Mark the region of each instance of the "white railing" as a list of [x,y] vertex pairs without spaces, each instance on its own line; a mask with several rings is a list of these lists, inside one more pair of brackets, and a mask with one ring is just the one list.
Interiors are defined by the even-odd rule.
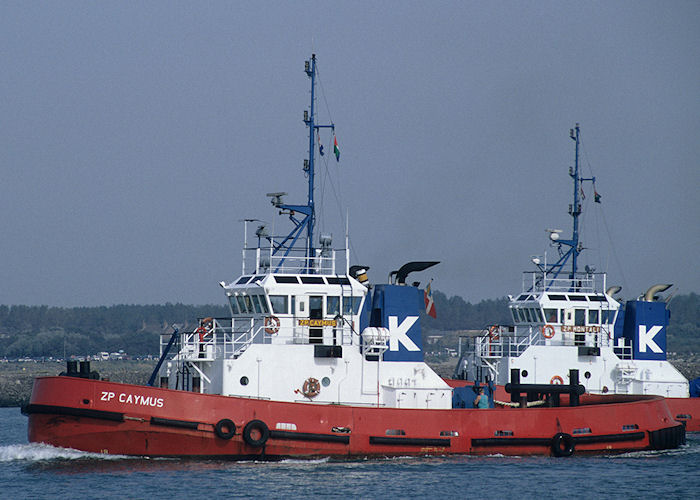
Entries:
[[[273,247],[265,248],[243,248],[243,274],[265,274],[271,272],[282,274],[330,274],[345,273],[348,267],[347,258],[348,253],[344,250],[326,249],[316,249],[316,255],[312,257],[306,256],[306,249],[292,248],[286,256],[283,249],[273,256]],[[346,265],[341,269],[336,266],[336,260],[342,252],[346,255]]]
[[577,273],[573,279],[571,277],[555,278],[551,275],[537,271],[523,272],[522,293],[553,292],[564,292],[599,293],[606,290],[606,283],[607,277],[605,273]]

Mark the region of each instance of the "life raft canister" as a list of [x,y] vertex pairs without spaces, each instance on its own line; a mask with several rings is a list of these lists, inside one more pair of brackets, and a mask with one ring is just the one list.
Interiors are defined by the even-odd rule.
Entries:
[[275,316],[266,316],[264,323],[265,328],[265,332],[269,334],[275,334],[279,331],[280,323],[280,319]]

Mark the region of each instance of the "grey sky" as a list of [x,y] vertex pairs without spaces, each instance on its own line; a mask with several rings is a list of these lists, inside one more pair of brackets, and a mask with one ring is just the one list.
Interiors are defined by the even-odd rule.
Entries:
[[440,260],[443,264],[423,274],[438,290],[476,300],[516,293],[531,256],[548,250],[545,228],[570,230],[568,166],[573,163],[573,144],[567,132],[578,121],[582,129],[584,175],[595,174],[603,205],[591,205],[583,221],[583,241],[590,248],[583,262],[610,273],[609,282],[623,284],[623,296],[632,297],[656,282],[676,283],[681,293],[700,290],[700,271],[694,254],[700,246],[700,3],[688,2],[18,2],[0,2],[0,304],[107,305],[122,303],[224,303],[218,283],[239,275],[243,217],[273,218],[266,192],[288,191],[287,202],[305,202],[305,183],[300,170],[308,145],[301,113],[308,107],[308,81],[302,63],[316,52],[320,71],[320,121],[328,121],[327,100],[342,154],[340,164],[327,163],[339,201],[327,180],[316,192],[328,215],[319,224],[342,246],[344,213],[349,211],[354,263],[369,265],[372,281],[385,282],[388,272],[410,260]]

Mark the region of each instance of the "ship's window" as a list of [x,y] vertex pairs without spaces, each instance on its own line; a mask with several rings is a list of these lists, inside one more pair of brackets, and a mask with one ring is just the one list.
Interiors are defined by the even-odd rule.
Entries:
[[291,304],[291,311],[293,315],[296,311],[296,296],[294,295],[291,296],[291,301],[290,306]]
[[606,302],[608,301],[604,295],[596,295],[595,296],[591,296],[590,295],[589,300],[593,301]]
[[525,316],[527,322],[532,322],[532,320],[530,314],[530,310],[528,309],[523,309],[522,311],[524,312]]
[[336,296],[327,296],[327,310],[326,314],[329,316],[335,316],[340,314],[340,297]]
[[538,308],[531,310],[533,318],[537,321],[539,322],[543,322],[543,318],[541,310]]
[[246,306],[245,302],[242,296],[238,295],[237,294],[236,298],[239,309],[241,314],[245,314],[248,312]]
[[520,318],[520,322],[524,322],[528,321],[526,319],[525,313],[523,309],[516,309]]
[[520,295],[517,299],[518,300],[523,301],[527,299],[527,295],[525,294]]
[[229,301],[231,305],[233,312],[233,314],[239,314],[239,311],[235,296],[229,296]]
[[260,305],[259,298],[257,295],[252,295],[251,297],[255,311],[256,313],[261,314],[262,310]]
[[606,310],[602,310],[601,313],[601,323],[604,324],[609,324],[610,320],[613,315],[614,311]]
[[275,280],[277,283],[286,284],[298,284],[298,280],[296,276],[285,276],[275,275]]
[[549,294],[547,295],[550,300],[553,300],[566,301],[567,299],[565,295],[561,295]]
[[511,309],[511,313],[514,321],[516,323],[520,323],[519,316],[516,309]]
[[260,280],[264,279],[264,276],[262,275],[255,275],[252,281],[254,283]]
[[404,430],[402,429],[387,429],[386,431],[386,435],[390,436],[393,435],[404,435],[406,434]]
[[259,299],[263,314],[264,313],[265,314],[269,313],[268,305],[267,303],[266,296],[262,295],[258,297],[260,298]]
[[594,325],[599,324],[599,311],[597,310],[589,310],[588,315],[589,315],[588,320],[588,324],[590,325]]
[[280,314],[288,314],[288,296],[284,295],[270,295],[269,297],[273,313]]
[[249,295],[245,295],[244,298],[246,306],[248,312],[252,314],[254,311],[251,299]]
[[587,301],[587,297],[586,296],[578,295],[570,295],[568,296],[571,301]]
[[238,284],[244,284],[248,282],[250,280],[251,276],[243,276],[235,283]]
[[301,282],[305,284],[325,284],[323,277],[317,276],[301,276]]
[[362,297],[343,297],[343,314],[356,314],[359,310],[360,305]]
[[350,285],[350,280],[346,277],[327,277],[326,279],[328,283],[328,284],[339,285]]
[[548,323],[557,323],[558,321],[557,313],[557,309],[545,308],[544,311],[545,321]]
[[586,310],[584,309],[575,309],[575,326],[585,326],[585,316]]

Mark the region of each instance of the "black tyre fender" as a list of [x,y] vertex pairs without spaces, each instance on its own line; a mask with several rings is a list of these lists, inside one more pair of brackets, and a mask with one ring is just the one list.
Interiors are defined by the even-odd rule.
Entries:
[[557,433],[552,439],[551,449],[554,456],[559,457],[567,457],[573,455],[575,449],[573,437],[569,434],[565,433]]
[[[248,422],[244,427],[242,435],[244,441],[249,445],[255,447],[263,446],[267,441],[269,439],[270,433],[268,426],[263,421],[255,419]],[[253,432],[257,432],[260,437],[254,438],[253,436]]]
[[236,427],[233,421],[227,418],[223,418],[215,424],[214,431],[217,436],[222,439],[230,439],[234,436],[236,431]]

